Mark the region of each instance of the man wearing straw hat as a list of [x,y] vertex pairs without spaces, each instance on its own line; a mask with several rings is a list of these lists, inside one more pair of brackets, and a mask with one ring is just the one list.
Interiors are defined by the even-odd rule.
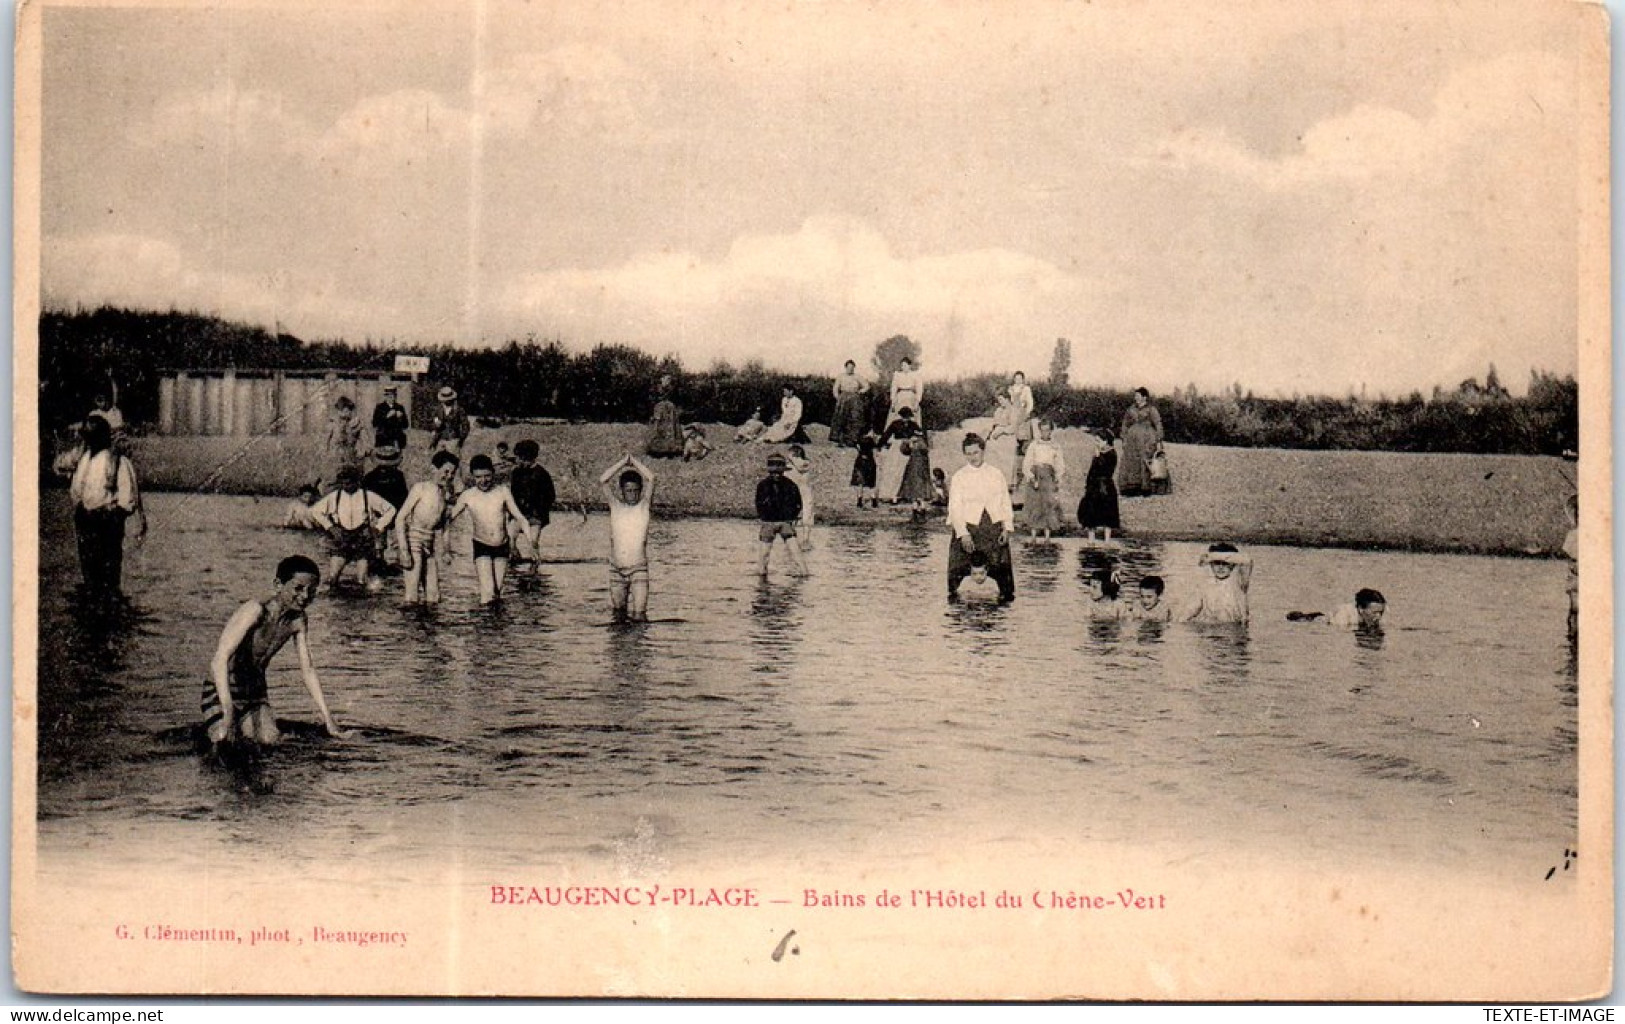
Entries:
[[448,385],[439,388],[438,397],[441,405],[434,418],[434,429],[430,447],[437,451],[447,451],[460,457],[463,445],[469,436],[471,425],[467,413],[459,404],[457,391]]

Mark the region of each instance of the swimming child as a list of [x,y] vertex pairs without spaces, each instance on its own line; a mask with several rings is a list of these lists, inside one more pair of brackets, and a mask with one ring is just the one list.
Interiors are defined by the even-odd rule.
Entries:
[[1102,568],[1094,571],[1088,578],[1090,600],[1086,605],[1086,615],[1092,621],[1116,621],[1124,617],[1124,609],[1119,602],[1120,585],[1111,569]]
[[766,460],[767,476],[758,483],[755,498],[756,507],[761,524],[759,531],[761,546],[758,572],[763,579],[767,576],[769,559],[776,539],[782,537],[793,575],[806,575],[806,569],[801,559],[796,538],[796,521],[802,516],[800,489],[786,475],[788,464],[784,456],[774,453]]
[[404,573],[403,604],[416,603],[421,595],[425,603],[438,603],[440,598],[437,551],[444,556],[443,529],[446,512],[455,499],[452,487],[460,459],[450,451],[436,451],[431,460],[431,478],[413,486],[396,517],[396,536]]
[[855,456],[850,478],[850,485],[857,490],[856,508],[862,509],[868,501],[871,508],[878,508],[879,503],[876,489],[877,477],[877,465],[875,451],[878,438],[871,428],[856,438],[857,455]]
[[1170,605],[1163,600],[1165,584],[1162,578],[1156,575],[1148,575],[1141,578],[1138,585],[1138,601],[1126,604],[1125,617],[1138,621],[1167,622],[1171,620],[1172,612]]
[[1381,592],[1371,588],[1362,588],[1356,592],[1353,603],[1340,606],[1334,610],[1329,619],[1330,624],[1339,628],[1377,631],[1381,629],[1381,622],[1386,610],[1386,600]]
[[1306,612],[1296,611],[1287,613],[1287,620],[1297,622],[1311,622],[1324,618],[1329,625],[1343,629],[1351,629],[1369,632],[1380,632],[1382,619],[1386,609],[1386,600],[1381,592],[1370,588],[1362,588],[1356,592],[1353,603],[1338,606],[1330,615],[1320,612]]
[[493,462],[488,456],[478,455],[469,461],[473,487],[463,491],[445,518],[448,525],[465,512],[470,513],[473,527],[472,552],[480,604],[490,604],[500,599],[511,552],[508,530],[509,521],[515,521],[526,540],[531,540],[529,525],[507,486],[496,482]]
[[368,564],[375,554],[377,537],[387,530],[396,515],[396,508],[381,497],[362,488],[360,469],[353,464],[341,467],[337,474],[338,487],[311,508],[312,518],[329,536],[329,592],[336,592],[343,571],[350,564],[358,565],[358,583],[370,589],[378,582],[369,578]]
[[[514,450],[518,460],[510,476],[509,487],[519,508],[532,531],[533,542],[525,557],[516,557],[514,562],[529,561],[533,562],[539,559],[539,542],[542,530],[550,523],[551,511],[556,499],[556,491],[551,475],[538,461],[540,450],[537,442],[529,438],[518,441]],[[510,536],[518,531],[511,529]]]
[[812,532],[815,516],[812,484],[810,478],[810,462],[802,445],[796,444],[789,447],[788,464],[785,475],[796,485],[801,499],[801,512],[795,523],[799,545],[804,552],[812,548]]
[[647,605],[650,587],[650,572],[647,548],[647,540],[655,481],[655,474],[629,453],[599,477],[607,499],[610,521],[610,545],[609,564],[613,622],[647,622]]
[[1199,564],[1209,567],[1213,578],[1205,584],[1195,602],[1187,608],[1181,617],[1183,621],[1198,621],[1214,623],[1247,623],[1249,619],[1248,593],[1253,566],[1251,558],[1240,553],[1233,544],[1221,542],[1212,545],[1200,558]]
[[314,484],[304,484],[299,489],[297,498],[288,503],[283,524],[283,528],[306,530],[321,530],[320,526],[315,520],[312,513],[312,507],[320,497],[318,486]]
[[289,639],[294,639],[302,677],[330,736],[341,738],[350,735],[337,727],[328,708],[310,653],[305,610],[315,597],[320,583],[318,566],[306,556],[285,557],[277,566],[275,591],[266,601],[245,601],[223,627],[202,693],[201,706],[208,740],[216,747],[239,739],[260,744],[274,744],[281,738],[268,699],[266,666]]
[[704,429],[699,424],[691,423],[683,427],[683,461],[700,461],[710,454],[713,448],[708,442]]

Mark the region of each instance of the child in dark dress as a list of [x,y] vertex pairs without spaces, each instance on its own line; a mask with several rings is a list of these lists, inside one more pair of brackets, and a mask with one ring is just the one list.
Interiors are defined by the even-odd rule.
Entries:
[[854,461],[850,479],[850,485],[858,491],[856,507],[862,509],[867,499],[871,508],[878,508],[877,483],[877,466],[875,450],[878,439],[871,428],[857,438],[857,452]]
[[1087,536],[1110,541],[1113,529],[1120,529],[1119,499],[1115,480],[1118,458],[1115,446],[1115,436],[1109,428],[1103,428],[1096,435],[1096,450],[1087,475],[1084,490],[1078,509],[1078,520]]

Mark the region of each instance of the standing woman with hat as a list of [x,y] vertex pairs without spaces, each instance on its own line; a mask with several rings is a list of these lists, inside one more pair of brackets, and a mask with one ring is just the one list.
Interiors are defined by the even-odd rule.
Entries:
[[439,389],[438,396],[441,406],[434,417],[431,447],[438,451],[446,451],[459,456],[471,430],[471,424],[467,413],[459,404],[457,391],[448,385]]

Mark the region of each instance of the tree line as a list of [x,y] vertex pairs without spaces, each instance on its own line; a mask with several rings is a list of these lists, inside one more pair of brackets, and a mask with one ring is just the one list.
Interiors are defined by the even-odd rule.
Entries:
[[[1199,392],[1195,386],[1154,396],[1169,441],[1247,447],[1534,454],[1557,454],[1577,447],[1578,393],[1574,377],[1535,372],[1524,397],[1508,396],[1491,367],[1483,386],[1470,379],[1451,389],[1396,398],[1258,397],[1238,386],[1215,394]],[[431,357],[432,386],[452,385],[473,413],[496,421],[547,418],[592,422],[633,422],[647,419],[665,377],[685,420],[737,424],[757,410],[769,421],[776,415],[783,387],[794,387],[804,404],[804,423],[830,423],[834,407],[830,376],[783,373],[753,359],[737,365],[721,360],[700,371],[620,343],[599,345],[586,352],[570,352],[557,340],[526,338],[495,347],[413,346],[409,352]],[[62,430],[82,418],[96,392],[117,381],[120,408],[137,429],[157,421],[159,380],[169,371],[188,368],[390,370],[398,348],[299,338],[192,312],[154,312],[105,307],[93,310],[47,311],[39,319],[41,431]],[[1128,390],[1074,386],[1069,380],[1070,342],[1058,339],[1047,377],[1031,379],[1037,411],[1059,426],[1117,427],[1133,396]],[[927,383],[921,414],[927,429],[939,429],[992,411],[994,393],[1010,383],[1007,376],[987,374]],[[879,430],[886,413],[885,386],[904,356],[921,365],[921,345],[899,334],[876,343],[868,360],[870,422]]]

